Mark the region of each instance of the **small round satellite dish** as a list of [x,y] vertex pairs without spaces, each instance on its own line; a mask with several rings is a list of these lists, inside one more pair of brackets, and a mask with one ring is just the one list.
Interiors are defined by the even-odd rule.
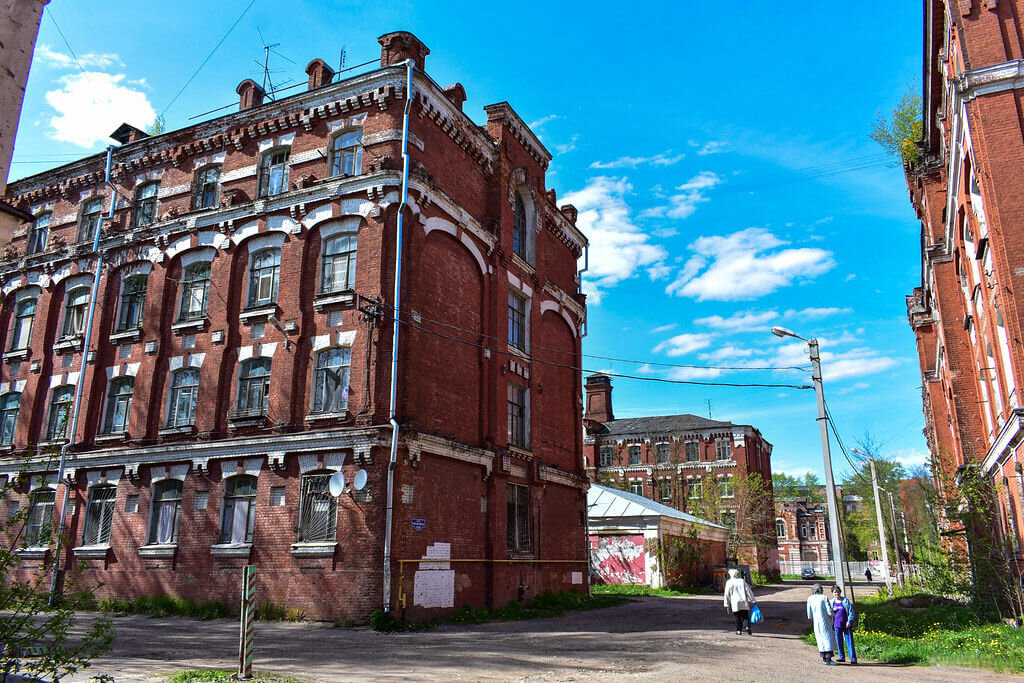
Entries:
[[361,469],[356,472],[354,477],[353,484],[353,488],[358,491],[363,489],[367,485],[368,476],[366,470]]
[[345,487],[345,477],[342,471],[338,471],[330,477],[329,484],[329,491],[332,496],[337,497],[343,494]]

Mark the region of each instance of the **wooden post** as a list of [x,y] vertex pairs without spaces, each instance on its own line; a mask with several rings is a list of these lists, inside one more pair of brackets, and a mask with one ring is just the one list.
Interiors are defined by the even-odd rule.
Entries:
[[247,565],[243,568],[242,579],[241,612],[240,617],[240,641],[238,675],[239,680],[252,678],[252,673],[254,653],[254,623],[256,614],[255,589],[255,565]]

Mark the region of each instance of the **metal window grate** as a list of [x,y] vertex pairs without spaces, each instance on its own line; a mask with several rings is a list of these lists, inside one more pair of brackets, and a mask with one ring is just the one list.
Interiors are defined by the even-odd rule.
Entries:
[[335,540],[337,523],[337,500],[329,494],[328,486],[331,473],[320,473],[302,476],[299,534],[299,541],[312,542],[327,542]]
[[109,543],[111,534],[116,494],[116,488],[112,486],[95,486],[90,489],[87,504],[85,525],[83,540],[83,545],[96,545]]

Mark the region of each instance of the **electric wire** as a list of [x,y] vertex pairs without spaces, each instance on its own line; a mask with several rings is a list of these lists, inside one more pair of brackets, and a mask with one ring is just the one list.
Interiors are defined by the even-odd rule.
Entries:
[[89,81],[89,78],[87,73],[60,27],[53,15],[52,9],[46,7],[46,12],[68,50],[78,66],[83,76]]

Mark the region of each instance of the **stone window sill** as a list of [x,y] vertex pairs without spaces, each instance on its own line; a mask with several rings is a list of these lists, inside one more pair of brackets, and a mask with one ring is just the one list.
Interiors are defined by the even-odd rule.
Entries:
[[312,422],[330,420],[337,420],[346,419],[348,415],[347,411],[329,412],[323,411],[325,412],[310,412],[305,417],[306,422]]
[[291,544],[291,555],[298,557],[332,557],[337,547],[337,542],[299,542]]
[[57,439],[42,441],[37,444],[40,448],[54,447],[58,446],[62,446],[67,443],[67,439],[61,438],[62,439]]
[[110,342],[116,345],[138,342],[141,339],[142,327],[121,331],[111,334],[108,338]]
[[76,558],[83,559],[105,560],[110,549],[110,545],[92,545],[90,546],[82,546],[73,548],[72,550]]
[[263,411],[251,413],[242,413],[229,416],[228,420],[230,429],[235,429],[253,426],[260,426],[265,423],[267,416]]
[[208,321],[205,317],[192,320],[184,320],[176,322],[171,325],[171,329],[176,336],[180,336],[187,333],[192,333],[204,330],[208,322]]
[[29,348],[25,348],[21,349],[13,349],[3,354],[3,360],[8,363],[13,363],[22,361],[28,358],[29,352]]
[[83,337],[79,335],[80,336],[66,337],[61,339],[56,342],[53,347],[53,350],[58,353],[64,353],[70,351],[80,351],[82,347]]
[[217,557],[225,557],[248,558],[252,548],[253,543],[224,543],[211,546],[211,555]]
[[535,267],[519,254],[512,252],[512,261],[526,272],[532,275],[535,274]]
[[275,315],[277,311],[277,307],[276,303],[270,303],[247,308],[239,313],[239,320],[245,323],[262,319],[267,319]]
[[19,548],[15,550],[15,554],[22,560],[45,560],[51,548],[47,547],[31,547]]
[[166,559],[174,557],[177,547],[177,543],[171,544],[157,544],[142,546],[138,548],[138,553],[140,557],[147,558]]
[[194,433],[194,425],[184,425],[182,426],[165,427],[158,430],[158,435],[162,437],[180,435],[188,435]]
[[107,443],[125,441],[128,436],[128,432],[114,432],[112,433],[106,433],[98,435],[94,438],[95,443]]
[[321,311],[328,308],[334,308],[347,307],[353,305],[355,298],[354,292],[350,290],[344,290],[336,292],[324,292],[317,294],[314,298],[314,306],[317,311]]

